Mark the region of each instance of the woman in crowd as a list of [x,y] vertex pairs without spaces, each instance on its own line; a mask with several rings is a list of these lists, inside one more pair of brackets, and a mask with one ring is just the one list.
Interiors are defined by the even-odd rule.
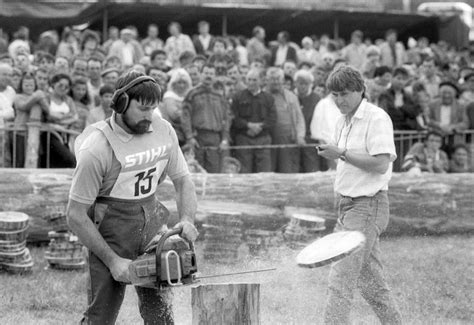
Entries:
[[180,68],[175,70],[172,74],[169,82],[168,91],[166,91],[163,97],[163,101],[160,106],[160,110],[163,118],[170,122],[174,128],[177,134],[180,145],[183,145],[186,139],[181,129],[182,103],[188,91],[191,89],[192,85],[191,79],[186,70]]
[[90,97],[88,91],[87,83],[87,79],[78,77],[74,79],[73,78],[72,87],[70,90],[69,96],[73,99],[76,110],[78,114],[78,120],[72,124],[70,128],[75,131],[82,132],[85,127],[87,118],[89,114],[90,110]]
[[[31,73],[25,73],[20,80],[18,92],[15,97],[13,103],[15,114],[15,118],[14,123],[16,127],[22,127],[26,126],[26,123],[33,120],[40,121],[44,115],[48,113],[47,95],[42,91],[37,89],[36,81],[34,75]],[[15,154],[14,163],[15,161],[14,167],[24,167],[25,161],[26,139],[26,134],[20,131],[15,133],[15,139],[12,141],[15,148],[10,151]],[[29,113],[33,111],[33,115]]]
[[[73,99],[68,95],[72,84],[71,78],[65,74],[56,74],[51,79],[52,93],[48,97],[49,111],[46,117],[46,122],[51,124],[53,129],[60,130],[68,129],[78,120],[78,116]],[[69,149],[67,142],[55,133],[51,133],[48,140],[48,133],[43,133],[41,137],[44,149],[49,144],[49,164],[51,168],[74,167],[76,162],[73,154]],[[48,158],[45,151],[41,156],[41,167],[46,167]]]

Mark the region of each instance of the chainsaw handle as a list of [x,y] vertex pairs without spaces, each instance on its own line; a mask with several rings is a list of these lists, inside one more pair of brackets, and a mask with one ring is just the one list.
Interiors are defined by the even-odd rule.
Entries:
[[[161,282],[160,281],[161,273],[161,254],[166,240],[170,237],[174,235],[179,235],[183,232],[183,228],[184,227],[180,226],[179,227],[173,228],[165,232],[159,240],[157,244],[156,243],[155,256],[155,264],[156,270],[155,268],[157,283]],[[186,239],[185,239],[188,243],[190,245],[190,249],[194,252],[194,246],[192,242]],[[170,283],[170,279],[168,279],[168,283]]]

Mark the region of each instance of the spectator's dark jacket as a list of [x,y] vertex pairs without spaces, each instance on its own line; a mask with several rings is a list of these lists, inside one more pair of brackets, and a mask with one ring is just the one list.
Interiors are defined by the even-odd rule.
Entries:
[[404,104],[402,107],[398,108],[395,107],[395,91],[391,88],[386,91],[380,95],[378,103],[380,107],[386,111],[392,120],[394,130],[414,130],[418,129],[418,124],[416,121],[416,117],[421,113],[421,109],[406,92],[402,91],[403,95],[403,100]]
[[250,122],[257,123],[263,123],[263,130],[258,136],[266,135],[270,134],[270,130],[274,125],[276,121],[276,109],[275,109],[273,96],[267,92],[261,91],[256,95],[252,95],[248,89],[244,89],[236,94],[233,99],[231,108],[234,116],[232,127],[233,134],[247,134],[248,129],[246,124]]
[[[290,60],[296,63],[298,62],[297,55],[297,53],[294,47],[288,44],[288,48],[286,57],[285,61]],[[278,48],[278,46],[276,46],[271,49],[271,65],[273,66],[275,65],[276,55]]]
[[471,130],[474,129],[474,102],[473,102],[469,104],[468,104],[466,108],[466,113],[468,117],[469,123],[469,127],[467,127]]
[[214,46],[215,41],[215,37],[211,35],[211,40],[210,38],[209,46],[207,50],[205,50],[199,38],[199,35],[194,35],[192,41],[197,54],[203,55],[207,57],[212,53],[212,50]]
[[305,138],[307,142],[311,141],[311,132],[310,125],[313,118],[314,111],[317,103],[318,103],[320,99],[318,95],[314,92],[310,92],[308,95],[302,96],[298,93],[298,99],[301,106],[303,115],[305,120],[306,129],[306,133]]

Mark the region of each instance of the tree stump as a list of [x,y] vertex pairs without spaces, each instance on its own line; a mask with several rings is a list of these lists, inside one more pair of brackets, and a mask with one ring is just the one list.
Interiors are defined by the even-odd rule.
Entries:
[[230,325],[255,325],[260,324],[260,285],[255,283],[242,283],[238,284],[210,284],[202,285],[192,288],[192,325],[219,325],[223,324]]

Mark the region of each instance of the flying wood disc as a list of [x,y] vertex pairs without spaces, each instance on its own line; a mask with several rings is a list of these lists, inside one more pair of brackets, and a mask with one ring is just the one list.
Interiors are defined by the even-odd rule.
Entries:
[[305,247],[297,256],[296,260],[298,265],[302,267],[313,268],[320,267],[339,260],[349,255],[364,245],[365,241],[365,237],[361,232],[355,231],[344,231],[342,232],[338,232],[327,235],[315,241],[311,244]]

